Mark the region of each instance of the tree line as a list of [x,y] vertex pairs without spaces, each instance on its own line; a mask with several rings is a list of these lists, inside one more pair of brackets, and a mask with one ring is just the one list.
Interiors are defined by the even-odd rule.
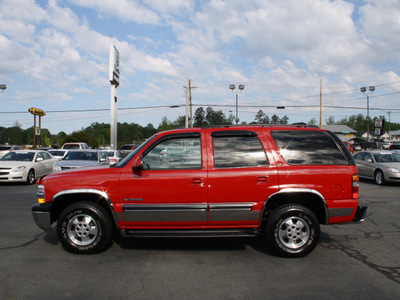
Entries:
[[[110,124],[94,122],[86,128],[67,134],[62,131],[56,134],[52,134],[47,128],[41,128],[41,142],[42,146],[51,147],[60,147],[67,142],[84,142],[94,149],[109,144],[110,138]],[[125,144],[135,143],[139,144],[156,133],[161,131],[185,127],[185,116],[180,116],[174,121],[170,121],[167,117],[163,117],[157,128],[150,122],[146,127],[135,123],[118,123],[117,128],[117,134],[118,146]],[[201,127],[213,125],[220,125],[233,124],[236,118],[232,115],[226,116],[221,110],[217,111],[210,107],[205,108],[199,106],[196,110],[193,116],[193,127]],[[33,127],[24,130],[17,121],[12,128],[0,127],[0,144],[21,145],[33,145]],[[367,127],[366,119],[362,114],[358,114],[335,121],[333,115],[325,120],[327,125],[346,125],[357,131],[359,135],[365,132]],[[271,116],[266,115],[262,110],[259,110],[250,124],[288,124],[289,118],[285,116],[281,118],[275,114]],[[390,126],[390,130],[396,130],[400,128],[400,124],[392,123]],[[370,123],[370,130],[374,131],[376,117]],[[316,121],[314,118],[307,122],[308,125],[316,125]],[[389,131],[389,125],[387,122],[384,127],[385,131]],[[245,121],[240,124],[248,124]]]

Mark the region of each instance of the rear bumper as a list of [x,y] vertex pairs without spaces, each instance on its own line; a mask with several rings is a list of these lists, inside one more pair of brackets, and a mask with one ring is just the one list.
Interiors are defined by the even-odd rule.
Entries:
[[359,205],[356,212],[355,216],[353,220],[353,222],[363,222],[366,216],[367,211],[368,207],[368,205],[366,204],[359,204]]
[[37,226],[41,228],[43,230],[47,232],[51,232],[52,231],[51,222],[51,203],[49,203],[41,204],[37,203],[32,206],[32,210],[33,218]]

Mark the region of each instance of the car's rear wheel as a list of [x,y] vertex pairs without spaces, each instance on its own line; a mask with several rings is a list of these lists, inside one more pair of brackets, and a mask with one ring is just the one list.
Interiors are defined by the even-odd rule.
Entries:
[[61,214],[58,220],[57,229],[58,236],[60,241],[66,250],[73,253],[90,254],[97,253],[103,250],[105,246],[109,243],[112,231],[112,225],[110,217],[103,207],[95,203],[89,202],[77,202],[67,207]]
[[375,176],[375,182],[379,185],[384,185],[386,183],[383,172],[381,170],[377,170],[379,171],[376,171]]
[[302,257],[308,255],[315,248],[318,243],[320,235],[320,225],[318,219],[312,211],[302,205],[294,204],[287,204],[279,207],[272,211],[268,216],[265,225],[265,235],[270,246],[279,256],[290,257]]

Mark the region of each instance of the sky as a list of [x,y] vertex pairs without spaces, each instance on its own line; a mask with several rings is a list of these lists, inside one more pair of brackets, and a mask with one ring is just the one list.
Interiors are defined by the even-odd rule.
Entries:
[[[369,114],[371,118],[383,116],[392,122],[400,123],[400,0],[359,1],[299,0],[167,0],[0,0],[0,84],[6,84],[6,90],[0,90],[0,127],[11,127],[18,124],[24,129],[33,126],[34,117],[27,110],[33,106],[46,112],[41,125],[55,135],[62,130],[68,134],[96,123],[110,123],[111,87],[109,76],[110,47],[115,46],[120,54],[120,84],[117,89],[118,109],[118,122],[136,123],[145,126],[150,123],[157,127],[165,116],[170,122],[185,114],[187,85],[190,79],[193,114],[199,106],[222,110],[227,116],[236,114],[236,94],[238,98],[238,117],[241,122],[253,122],[259,109],[268,115],[288,116],[290,123],[315,121],[324,125],[331,115],[337,121],[356,114],[367,115],[367,96],[369,100]],[[375,91],[367,95],[360,92],[360,87],[375,86]],[[228,88],[232,83],[237,88],[233,91]],[[239,84],[245,85],[241,92],[238,88]]]

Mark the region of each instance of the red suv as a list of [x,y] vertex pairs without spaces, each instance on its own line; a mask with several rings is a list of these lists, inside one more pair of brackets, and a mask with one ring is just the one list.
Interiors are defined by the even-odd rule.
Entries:
[[95,253],[101,251],[110,242],[112,231],[117,228],[123,237],[236,237],[265,236],[269,246],[279,255],[290,257],[305,256],[316,247],[320,234],[320,224],[331,224],[364,220],[367,207],[358,203],[358,174],[353,158],[342,142],[331,131],[294,126],[261,126],[225,126],[221,127],[181,129],[158,133],[137,148],[123,160],[115,165],[54,173],[38,180],[38,203],[32,207],[33,217],[38,226],[47,231],[51,230],[51,224],[57,221],[57,231],[59,239],[66,250],[76,253]]

